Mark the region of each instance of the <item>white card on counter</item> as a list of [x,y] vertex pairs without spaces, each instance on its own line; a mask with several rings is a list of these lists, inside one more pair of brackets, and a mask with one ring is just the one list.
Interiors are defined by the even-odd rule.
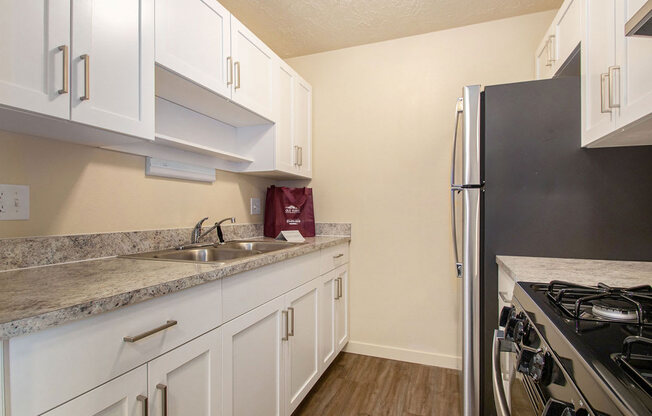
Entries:
[[281,231],[277,237],[276,236],[276,240],[282,240],[296,243],[305,242],[305,239],[298,230],[284,230],[286,231]]

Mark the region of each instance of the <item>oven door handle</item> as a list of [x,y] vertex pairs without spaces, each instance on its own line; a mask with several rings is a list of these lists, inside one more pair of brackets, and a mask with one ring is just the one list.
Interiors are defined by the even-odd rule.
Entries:
[[502,380],[501,373],[500,359],[501,345],[505,341],[504,336],[504,332],[500,330],[495,330],[494,333],[492,351],[492,377],[494,397],[497,412],[498,416],[510,416],[510,412],[507,401]]

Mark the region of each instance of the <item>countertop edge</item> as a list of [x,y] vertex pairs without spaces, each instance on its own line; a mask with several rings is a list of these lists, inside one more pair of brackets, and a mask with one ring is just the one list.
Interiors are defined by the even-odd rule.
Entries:
[[[7,339],[32,333],[107,312],[113,311],[124,307],[184,290],[206,283],[215,281],[297,257],[309,254],[323,249],[350,242],[351,236],[323,236],[333,238],[333,240],[322,242],[314,242],[246,258],[241,260],[216,267],[212,270],[186,276],[152,286],[142,288],[107,297],[100,298],[31,316],[23,317],[0,324],[0,339]],[[41,267],[54,267],[50,265]]]

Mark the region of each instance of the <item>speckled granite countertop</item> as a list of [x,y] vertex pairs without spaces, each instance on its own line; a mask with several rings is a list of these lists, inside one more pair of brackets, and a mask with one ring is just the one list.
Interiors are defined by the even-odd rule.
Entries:
[[611,286],[624,287],[646,284],[652,284],[652,262],[573,259],[549,258],[510,256],[496,256],[496,263],[515,281],[537,282],[546,283],[552,280],[560,280],[585,285],[595,285],[600,282]]
[[318,236],[313,238],[307,238],[305,243],[280,250],[250,257],[220,265],[126,259],[117,257],[5,271],[0,274],[0,339],[26,334],[89,316],[94,315],[212,281],[350,241],[350,237],[328,236]]

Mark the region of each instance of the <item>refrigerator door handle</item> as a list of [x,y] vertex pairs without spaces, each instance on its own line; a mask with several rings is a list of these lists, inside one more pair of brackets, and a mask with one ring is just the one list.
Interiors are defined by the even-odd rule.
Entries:
[[460,118],[463,113],[463,98],[459,97],[456,103],[455,120],[454,135],[452,153],[451,176],[451,186],[452,188],[461,186],[455,184],[456,153],[457,147],[457,143],[458,129]]
[[455,259],[456,272],[458,278],[462,278],[463,272],[462,263],[460,262],[458,249],[456,219],[456,205],[455,201],[456,193],[462,192],[463,188],[454,185],[451,189],[451,215],[452,231],[453,243]]

